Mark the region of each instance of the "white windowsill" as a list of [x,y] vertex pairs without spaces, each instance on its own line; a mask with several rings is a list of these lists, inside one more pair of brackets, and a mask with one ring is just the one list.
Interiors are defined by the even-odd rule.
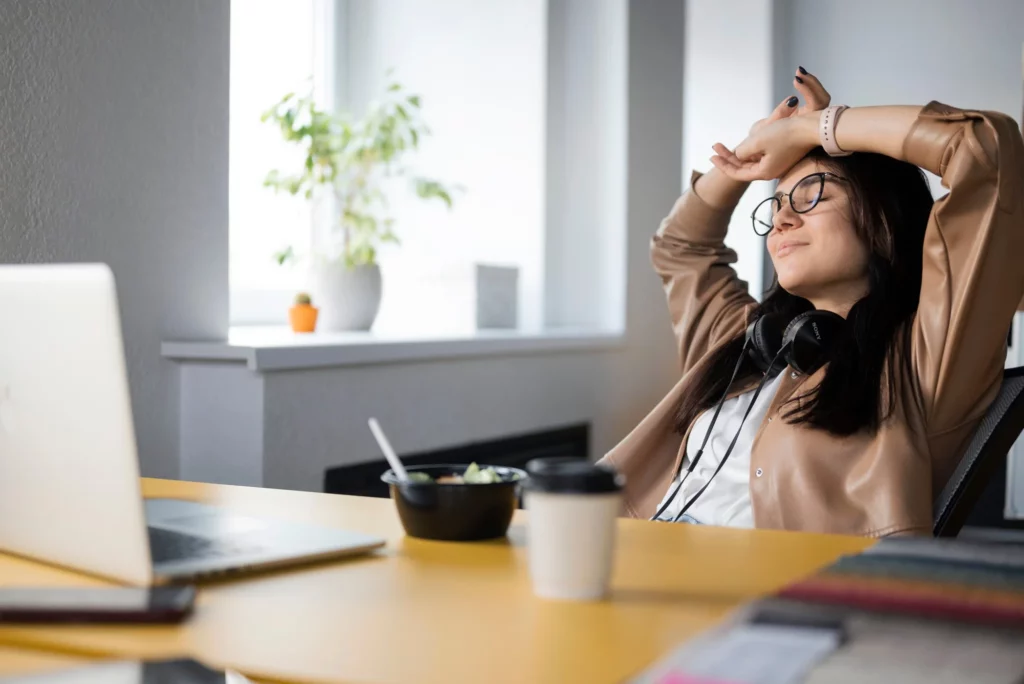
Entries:
[[329,333],[297,334],[284,327],[246,327],[230,328],[227,340],[197,341],[165,341],[160,349],[163,357],[178,361],[201,361],[244,362],[253,371],[277,371],[325,367],[391,363],[467,357],[589,350],[604,350],[618,348],[625,340],[621,332],[573,329],[551,329],[531,332],[511,330],[491,330],[432,337],[384,335],[372,333]]

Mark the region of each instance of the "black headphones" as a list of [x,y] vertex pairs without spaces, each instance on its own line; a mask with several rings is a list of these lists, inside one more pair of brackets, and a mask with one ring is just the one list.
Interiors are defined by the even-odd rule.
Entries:
[[683,486],[686,478],[694,470],[704,451],[720,412],[744,359],[750,358],[763,374],[734,437],[713,474],[695,495],[681,509],[673,521],[677,522],[705,491],[722,468],[732,452],[745,422],[767,380],[780,372],[788,365],[804,375],[812,374],[827,362],[836,336],[841,332],[845,319],[831,311],[813,310],[798,315],[788,322],[779,314],[766,314],[753,321],[747,328],[743,347],[729,382],[718,403],[702,443],[676,488],[650,520],[657,520],[670,505]]
[[760,317],[750,324],[746,331],[745,348],[748,355],[759,369],[770,376],[776,375],[787,365],[806,375],[812,374],[826,363],[835,338],[845,323],[845,319],[831,311],[813,310],[798,315],[786,324],[784,318],[778,314],[769,314]]

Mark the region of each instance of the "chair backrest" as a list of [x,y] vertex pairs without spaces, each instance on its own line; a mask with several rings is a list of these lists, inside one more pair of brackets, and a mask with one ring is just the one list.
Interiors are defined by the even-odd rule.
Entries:
[[961,461],[933,505],[933,532],[935,536],[951,537],[957,535],[997,468],[1005,468],[1007,455],[1024,428],[1024,367],[1006,369],[1000,390],[976,430]]

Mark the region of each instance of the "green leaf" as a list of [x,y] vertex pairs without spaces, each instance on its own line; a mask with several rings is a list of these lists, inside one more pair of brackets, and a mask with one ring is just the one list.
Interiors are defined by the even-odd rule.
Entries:
[[387,228],[385,231],[381,233],[380,240],[383,243],[400,244],[397,236],[394,232]]
[[450,210],[453,205],[452,192],[436,181],[422,178],[415,179],[415,190],[418,196],[423,199],[440,199]]
[[289,245],[282,251],[275,253],[274,258],[278,265],[285,265],[285,264],[296,260],[296,256],[293,247]]
[[[335,236],[342,244],[342,258],[347,265],[375,263],[377,248],[383,244],[399,244],[393,229],[394,219],[388,215],[388,198],[384,192],[388,177],[410,177],[405,155],[410,149],[416,149],[429,130],[420,120],[420,95],[408,95],[389,72],[382,97],[370,105],[362,117],[321,109],[310,94],[290,93],[262,115],[261,120],[274,126],[284,140],[295,145],[301,153],[296,169],[271,170],[263,180],[266,187],[313,199],[322,187],[333,193],[339,207],[334,226]],[[431,180],[413,178],[416,195],[426,200],[439,199],[451,208],[453,202],[452,188]],[[295,257],[286,250],[277,255],[281,263]]]

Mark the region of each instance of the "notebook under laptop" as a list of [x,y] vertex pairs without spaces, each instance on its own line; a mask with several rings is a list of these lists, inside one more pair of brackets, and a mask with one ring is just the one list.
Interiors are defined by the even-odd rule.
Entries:
[[171,499],[142,500],[133,421],[114,278],[106,265],[76,265],[0,266],[0,500],[0,549],[133,584],[144,585],[367,552],[383,545],[385,540],[358,533],[236,514],[220,507]]

